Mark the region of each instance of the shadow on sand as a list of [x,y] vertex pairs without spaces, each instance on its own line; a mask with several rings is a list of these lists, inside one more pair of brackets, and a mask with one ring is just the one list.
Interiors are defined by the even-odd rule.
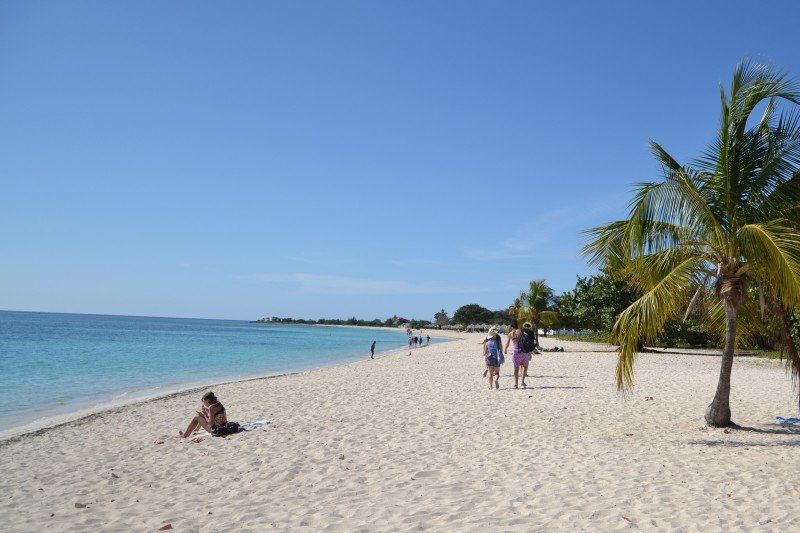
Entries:
[[583,376],[576,376],[554,375],[533,375],[529,374],[529,379],[546,379],[544,378],[553,379],[575,379],[585,377]]
[[[709,440],[696,440],[688,441],[688,444],[711,446],[712,447],[770,447],[793,446],[800,446],[800,440],[788,440],[763,442],[743,441],[719,439]],[[771,427],[752,427],[740,426],[732,430],[730,434],[733,439],[740,432],[743,434],[751,433],[771,435],[781,435],[796,436],[800,437],[800,427],[788,427],[775,425]]]
[[523,392],[526,391],[530,391],[540,389],[583,389],[583,386],[530,386],[525,388],[521,387],[518,389],[514,389],[513,386],[507,387],[503,387],[502,391],[503,390],[512,391],[519,391]]

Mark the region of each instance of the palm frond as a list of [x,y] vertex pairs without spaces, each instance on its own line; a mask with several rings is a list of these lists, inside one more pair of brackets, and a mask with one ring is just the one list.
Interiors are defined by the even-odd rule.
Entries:
[[798,402],[800,405],[800,354],[796,343],[790,330],[786,311],[783,305],[777,300],[772,300],[772,305],[778,325],[781,348],[781,356],[786,359],[786,367],[792,378],[793,385],[798,394]]
[[784,72],[763,64],[756,63],[750,60],[745,60],[738,65],[735,71],[731,87],[729,107],[737,126],[744,127],[750,115],[757,105],[765,100],[776,99],[783,99],[796,103],[800,103],[800,90],[795,82]]
[[793,227],[784,221],[777,221],[748,224],[740,228],[736,236],[742,255],[752,267],[753,274],[772,287],[786,305],[793,306],[800,304],[800,233],[797,228]]
[[[640,183],[631,203],[629,239],[643,248],[657,244],[664,246],[671,246],[671,241],[659,241],[658,237],[665,236],[658,224],[669,224],[674,227],[682,228],[682,237],[697,241],[705,241],[709,247],[720,251],[724,246],[724,231],[723,222],[713,210],[713,200],[705,189],[706,178],[702,173],[683,167],[665,169],[664,181],[657,183]],[[651,143],[653,151],[662,153],[662,158],[668,158],[669,154],[656,143]]]
[[[641,292],[649,291],[681,263],[690,258],[703,259],[702,253],[690,246],[665,249],[651,254],[643,255],[630,259],[620,271],[631,284]],[[702,273],[698,270],[698,276],[693,285],[698,285],[702,277]],[[702,263],[698,260],[698,266]]]
[[682,308],[683,300],[679,295],[684,294],[695,279],[698,267],[697,259],[690,257],[680,262],[646,293],[627,308],[620,314],[612,329],[612,341],[619,345],[619,356],[616,371],[616,385],[621,390],[631,389],[633,382],[633,365],[639,342],[653,342],[668,319],[677,315]]
[[620,266],[626,263],[630,256],[630,250],[626,246],[627,234],[630,224],[629,220],[613,221],[603,226],[587,229],[583,233],[588,239],[581,251],[582,255],[587,258],[587,262],[593,266],[598,266],[609,264]]

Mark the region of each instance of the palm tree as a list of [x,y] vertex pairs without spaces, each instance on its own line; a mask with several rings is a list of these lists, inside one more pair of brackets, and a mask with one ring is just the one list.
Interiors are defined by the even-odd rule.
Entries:
[[544,333],[544,335],[546,338],[548,329],[554,330],[560,326],[561,319],[561,315],[557,311],[549,310],[545,310],[540,313],[540,318]]
[[546,311],[554,302],[554,292],[552,288],[548,286],[544,279],[530,281],[528,291],[522,291],[512,306],[514,313],[520,321],[526,320],[530,321],[536,334],[538,343],[538,329],[542,322],[542,312]]
[[[618,316],[611,333],[620,348],[616,374],[617,387],[625,391],[633,385],[633,364],[638,342],[652,342],[668,319],[700,307],[719,319],[725,338],[718,387],[704,417],[708,425],[716,427],[732,425],[729,401],[732,364],[737,341],[737,319],[750,285],[767,289],[772,300],[791,310],[800,303],[800,229],[796,222],[800,196],[800,177],[796,173],[800,158],[800,122],[796,113],[777,113],[779,100],[800,104],[800,93],[788,76],[765,66],[745,62],[737,65],[728,95],[723,89],[721,121],[717,135],[700,159],[691,166],[681,166],[664,148],[653,142],[650,149],[662,167],[661,181],[638,184],[627,219],[589,230],[590,242],[583,248],[591,263],[609,265],[628,276],[644,294]],[[749,126],[748,120],[760,103],[765,108],[762,117]],[[800,365],[796,360],[791,365],[795,378],[800,377]]]

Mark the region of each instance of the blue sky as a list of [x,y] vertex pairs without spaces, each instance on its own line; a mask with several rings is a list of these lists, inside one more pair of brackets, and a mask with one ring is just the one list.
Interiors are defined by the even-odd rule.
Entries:
[[647,140],[656,139],[682,160],[697,155],[711,136],[718,119],[718,84],[727,83],[737,62],[745,56],[777,65],[800,77],[800,50],[796,36],[800,4],[737,2],[367,2],[86,2],[0,2],[0,309],[249,319],[267,315],[306,317],[431,317],[435,311],[474,302],[493,308],[505,307],[531,278],[546,278],[558,292],[574,287],[575,275],[590,273],[579,253],[582,229],[623,216],[632,182],[652,178],[658,170],[647,152]]

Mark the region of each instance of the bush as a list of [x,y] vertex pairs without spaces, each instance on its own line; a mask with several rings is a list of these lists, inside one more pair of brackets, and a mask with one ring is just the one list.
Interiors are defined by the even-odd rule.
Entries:
[[657,347],[668,348],[668,347],[689,348],[702,348],[709,347],[715,340],[712,335],[703,324],[699,323],[696,319],[691,318],[685,322],[680,319],[674,319],[667,322],[661,334],[653,345]]

